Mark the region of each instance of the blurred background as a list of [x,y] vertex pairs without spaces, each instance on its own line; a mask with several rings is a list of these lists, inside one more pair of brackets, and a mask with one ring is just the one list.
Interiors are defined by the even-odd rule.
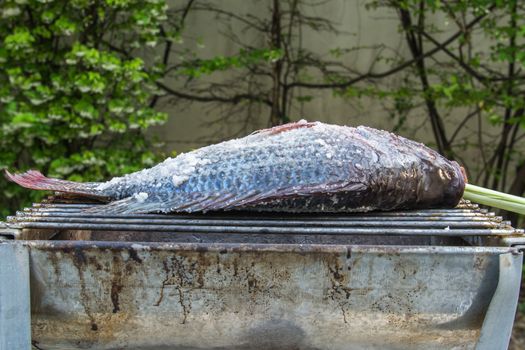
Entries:
[[[0,5],[0,168],[14,170],[40,169],[46,175],[80,181],[99,181],[153,165],[163,158],[234,137],[241,137],[257,129],[303,119],[350,125],[364,125],[389,130],[424,143],[465,166],[471,183],[521,196],[525,190],[525,16],[525,3],[517,0],[382,0],[221,0],[136,1],[128,0],[3,0]],[[25,191],[5,181],[0,182],[0,211],[4,217],[43,195]],[[512,347],[524,349],[525,341],[516,334]],[[501,212],[516,225],[521,225],[519,216]],[[516,325],[524,333],[521,315]]]

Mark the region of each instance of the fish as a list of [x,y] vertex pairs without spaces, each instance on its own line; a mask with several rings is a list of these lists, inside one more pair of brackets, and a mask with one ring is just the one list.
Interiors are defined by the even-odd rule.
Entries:
[[365,126],[351,127],[302,120],[295,122],[257,131],[247,136],[200,148],[165,160],[155,166],[103,182],[82,183],[49,178],[34,170],[19,174],[5,173],[8,179],[28,189],[47,190],[99,199],[107,203],[88,210],[107,214],[201,212],[224,210],[271,211],[288,212],[351,212],[386,211],[404,209],[443,208],[456,206],[462,197],[467,179],[464,169],[456,162],[447,159],[427,146],[389,132]]

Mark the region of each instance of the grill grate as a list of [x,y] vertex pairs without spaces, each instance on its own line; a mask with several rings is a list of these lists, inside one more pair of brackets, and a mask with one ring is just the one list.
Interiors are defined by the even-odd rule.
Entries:
[[35,203],[31,208],[27,208],[8,219],[3,228],[12,229],[35,229],[114,231],[193,233],[273,234],[330,235],[386,235],[409,236],[444,236],[448,237],[487,236],[509,237],[523,234],[523,230],[518,230],[511,227],[509,222],[468,202],[463,202],[455,209],[432,209],[407,211],[342,214],[298,214],[235,212],[226,212],[199,214],[180,214],[160,215],[156,214],[114,215],[95,214],[83,211],[100,204],[74,203],[43,203]]

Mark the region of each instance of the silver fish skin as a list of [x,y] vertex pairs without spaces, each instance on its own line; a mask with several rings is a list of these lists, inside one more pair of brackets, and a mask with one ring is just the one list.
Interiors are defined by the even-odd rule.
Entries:
[[87,193],[108,198],[113,202],[96,210],[108,212],[130,213],[139,212],[190,212],[229,209],[321,212],[387,210],[415,208],[450,207],[456,205],[462,196],[466,180],[463,170],[456,162],[450,161],[426,146],[388,132],[362,126],[352,127],[302,121],[260,131],[248,136],[201,148],[166,160],[156,166],[102,183],[86,184],[68,192]]

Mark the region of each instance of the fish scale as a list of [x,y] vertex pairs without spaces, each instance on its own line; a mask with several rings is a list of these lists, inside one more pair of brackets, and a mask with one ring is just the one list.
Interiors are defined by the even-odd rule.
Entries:
[[[453,206],[460,200],[465,184],[465,178],[459,165],[448,160],[426,146],[388,132],[360,126],[356,128],[318,123],[299,122],[261,131],[251,135],[209,146],[168,159],[154,167],[111,180],[104,183],[70,185],[69,192],[106,197],[112,202],[95,210],[113,212],[147,212],[200,211],[224,209],[237,209],[294,211],[362,211],[407,208]],[[22,186],[32,180],[16,174]],[[45,179],[47,186],[51,186],[53,179]],[[39,184],[30,183],[35,188]]]

